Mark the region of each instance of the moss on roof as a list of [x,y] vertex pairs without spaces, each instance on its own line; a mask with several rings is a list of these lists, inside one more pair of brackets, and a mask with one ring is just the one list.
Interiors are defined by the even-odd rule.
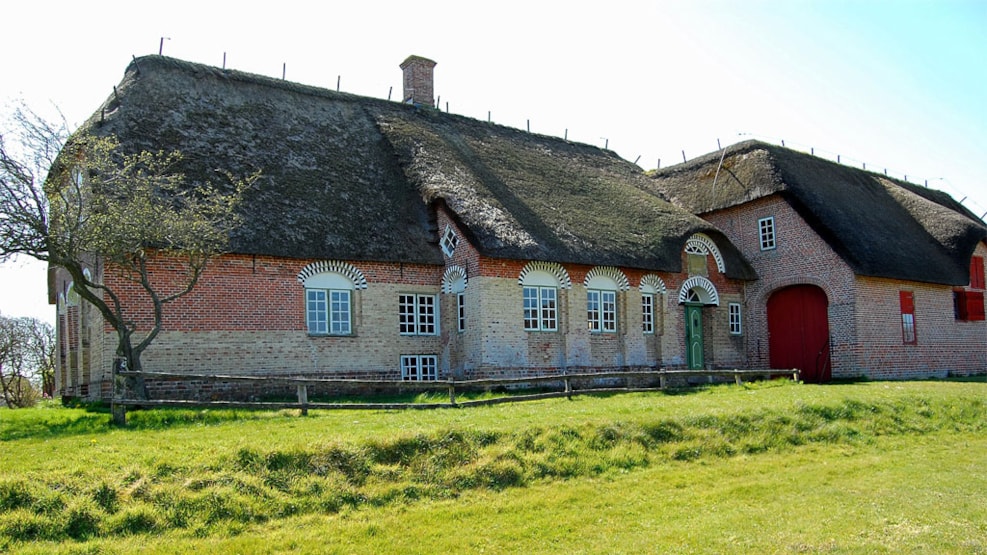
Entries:
[[414,106],[342,93],[156,56],[134,59],[117,91],[86,125],[97,134],[115,133],[127,149],[180,150],[185,156],[182,169],[192,185],[217,179],[223,171],[242,176],[260,170],[264,178],[247,194],[244,223],[232,239],[236,252],[296,257],[441,263],[432,203],[444,202],[464,226],[471,241],[484,256],[680,271],[683,244],[692,233],[705,232],[717,242],[727,260],[729,275],[744,278],[756,277],[745,260],[715,227],[664,200],[646,187],[647,177],[634,165],[605,150]]
[[777,194],[788,201],[814,230],[860,275],[963,286],[969,282],[969,259],[977,243],[987,238],[987,226],[948,195],[789,149],[754,141],[729,146],[720,166],[721,151],[652,174],[651,188],[688,210],[701,214],[739,205],[755,199]]

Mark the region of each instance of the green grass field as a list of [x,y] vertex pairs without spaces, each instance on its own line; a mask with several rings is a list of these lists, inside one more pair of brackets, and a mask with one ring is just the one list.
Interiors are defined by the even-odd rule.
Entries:
[[876,382],[815,386],[779,382],[718,386],[679,392],[589,396],[477,408],[418,411],[316,411],[302,418],[294,412],[155,410],[129,413],[127,428],[111,428],[108,414],[56,407],[0,412],[0,552],[31,553],[778,553],[987,553],[987,383],[980,381]]

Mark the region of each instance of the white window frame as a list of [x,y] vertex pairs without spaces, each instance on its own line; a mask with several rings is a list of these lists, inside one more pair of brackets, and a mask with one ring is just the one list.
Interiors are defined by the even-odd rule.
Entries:
[[652,293],[644,293],[642,296],[642,332],[645,334],[655,334],[655,299],[656,295]]
[[773,216],[758,219],[758,224],[760,251],[774,250],[777,246],[775,221]]
[[438,380],[438,359],[437,355],[401,355],[400,359],[401,377],[403,381],[434,381]]
[[466,331],[466,322],[465,299],[465,294],[461,292],[456,295],[457,309],[457,330],[461,333]]
[[738,303],[728,303],[729,334],[734,335],[742,335],[742,314],[741,305]]
[[587,291],[587,319],[589,331],[595,333],[616,333],[617,329],[617,291],[606,290],[591,289]]
[[523,286],[523,322],[525,331],[558,331],[558,288],[543,286]]
[[458,246],[459,238],[451,226],[447,225],[443,234],[440,244],[442,250],[447,257],[452,258],[457,247]]
[[309,335],[322,335],[343,336],[352,335],[352,295],[350,290],[306,288],[306,323]]
[[401,293],[399,297],[399,330],[401,335],[408,336],[433,336],[439,334],[439,312],[437,294]]

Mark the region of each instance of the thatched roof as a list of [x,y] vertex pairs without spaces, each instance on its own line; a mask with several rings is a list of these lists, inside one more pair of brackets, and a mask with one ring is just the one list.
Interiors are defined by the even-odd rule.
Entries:
[[721,166],[719,151],[654,173],[651,188],[685,209],[697,214],[705,214],[775,194],[784,198],[821,237],[860,275],[953,285],[969,284],[969,260],[978,242],[987,238],[987,226],[947,194],[785,148],[754,141],[728,146]]
[[463,226],[472,244],[485,256],[680,271],[683,244],[691,234],[702,231],[715,240],[726,258],[730,276],[755,278],[747,262],[716,228],[646,190],[647,177],[634,165],[605,150],[423,108],[300,85],[276,79],[154,56],[134,59],[117,91],[87,124],[97,134],[115,133],[127,149],[180,150],[184,156],[184,171],[191,184],[214,180],[220,171],[242,176],[259,169],[264,177],[247,196],[244,224],[232,237],[235,252],[295,257],[442,263],[434,220],[434,203],[444,203]]

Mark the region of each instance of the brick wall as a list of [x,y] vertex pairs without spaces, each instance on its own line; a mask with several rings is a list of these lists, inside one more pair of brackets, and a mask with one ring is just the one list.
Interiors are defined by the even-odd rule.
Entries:
[[[941,376],[951,373],[959,374],[982,373],[987,369],[987,325],[983,322],[957,322],[953,316],[952,287],[856,276],[843,260],[802,219],[781,197],[775,195],[703,216],[724,231],[745,255],[757,271],[760,280],[747,284],[744,302],[744,322],[749,362],[754,366],[767,366],[769,362],[767,319],[767,301],[772,293],[786,286],[807,284],[820,287],[827,295],[833,377],[903,378]],[[902,340],[899,293],[902,289],[915,293],[918,345],[904,345]],[[777,248],[761,251],[758,219],[774,216]],[[976,251],[982,255],[987,251],[987,246],[981,244]]]
[[[651,272],[620,267],[630,289],[617,292],[618,331],[610,334],[591,333],[586,325],[587,294],[584,282],[594,266],[563,264],[573,287],[558,289],[558,332],[526,332],[522,325],[523,290],[517,280],[528,261],[491,259],[479,255],[441,204],[436,212],[439,237],[449,225],[460,237],[455,253],[441,265],[345,261],[363,274],[369,286],[352,291],[352,336],[312,336],[306,330],[304,289],[296,277],[309,264],[317,261],[246,255],[224,255],[211,262],[192,293],[166,306],[162,330],[141,358],[146,371],[399,378],[400,355],[438,355],[441,376],[477,377],[655,367],[685,365],[685,328],[678,293],[688,274],[656,273],[667,286],[667,293],[657,298],[655,335],[642,333],[640,281]],[[744,283],[725,278],[709,256],[706,275],[720,293],[721,305],[704,309],[708,365],[746,367],[746,339],[728,334],[727,302],[742,299]],[[73,346],[73,352],[90,352],[92,374],[77,378],[95,384],[90,395],[108,394],[111,363],[117,343],[115,333],[92,312],[77,327],[92,331],[88,349]],[[398,319],[399,295],[403,293],[436,294],[439,298],[439,335],[430,336],[401,336]],[[111,270],[101,277],[130,309],[127,317],[137,323],[138,334],[149,329],[153,320],[144,291]],[[446,270],[455,266],[465,271],[466,331],[457,331],[456,293],[440,293]],[[161,290],[181,285],[181,267],[167,258],[152,259],[152,279]],[[163,382],[154,390],[163,395],[180,395],[176,384]]]
[[[702,216],[718,226],[745,255],[758,273],[759,280],[747,284],[743,303],[744,325],[746,330],[748,357],[753,366],[767,368],[770,364],[767,318],[767,301],[774,291],[792,285],[812,285],[820,287],[825,293],[829,302],[828,315],[831,339],[831,358],[833,378],[859,375],[853,353],[857,342],[856,321],[854,316],[855,296],[855,277],[852,271],[824,240],[814,233],[795,210],[777,194],[736,207]],[[776,240],[776,249],[762,251],[760,247],[759,219],[774,217]]]

